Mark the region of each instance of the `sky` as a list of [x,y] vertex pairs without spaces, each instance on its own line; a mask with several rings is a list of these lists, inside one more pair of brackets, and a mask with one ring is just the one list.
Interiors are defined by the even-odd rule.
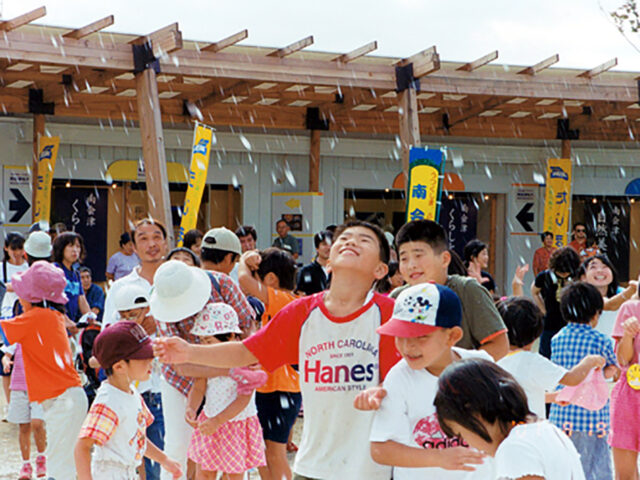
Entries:
[[[589,69],[618,56],[618,70],[640,71],[640,54],[617,30],[608,14],[620,5],[624,0],[371,0],[224,0],[153,0],[1,0],[3,18],[8,19],[44,5],[48,14],[37,23],[76,28],[111,14],[115,14],[115,24],[107,30],[125,33],[145,34],[177,21],[186,40],[215,41],[247,28],[250,36],[243,44],[281,47],[312,34],[316,43],[307,49],[345,53],[373,40],[378,40],[378,49],[374,54],[405,57],[436,44],[442,61],[471,61],[494,50],[499,50],[498,64],[532,65],[556,53],[561,57],[557,66]],[[640,35],[634,34],[635,45],[640,49]]]

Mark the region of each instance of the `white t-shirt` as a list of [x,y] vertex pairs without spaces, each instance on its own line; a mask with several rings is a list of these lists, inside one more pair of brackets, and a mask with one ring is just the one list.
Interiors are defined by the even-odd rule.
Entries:
[[[414,448],[449,448],[459,446],[468,446],[461,439],[446,437],[439,425],[433,403],[438,389],[438,378],[426,370],[413,370],[403,359],[390,370],[383,385],[387,393],[374,417],[370,435],[370,442],[393,441]],[[493,478],[493,461],[489,458],[485,458],[484,463],[471,472],[446,470],[436,467],[412,468],[394,467],[394,480],[415,480],[431,478],[441,480],[484,480]],[[491,357],[484,351],[460,349],[454,346],[453,350],[462,358],[476,357],[492,361]]]
[[[208,379],[205,401],[204,412],[207,417],[211,418],[217,415],[227,408],[237,397],[237,382],[230,377],[226,376],[221,376]],[[257,414],[257,412],[253,396],[249,403],[244,410],[229,421],[234,421],[243,420]]]
[[[13,292],[7,291],[2,301],[2,304],[0,312],[0,318],[13,318],[13,308],[15,303],[18,299],[18,296]],[[26,261],[19,265],[14,265],[6,261],[6,278],[2,278],[3,283],[9,283],[13,275],[20,272],[25,271],[30,267]],[[3,265],[2,268],[5,268]]]
[[539,422],[515,426],[508,435],[498,447],[495,456],[496,480],[515,480],[527,476],[537,476],[542,477],[546,480],[585,480],[584,474],[579,455],[574,445],[564,433],[548,421]]
[[541,419],[546,418],[545,401],[545,392],[551,392],[555,390],[563,376],[567,373],[566,369],[552,362],[548,359],[537,353],[521,350],[511,352],[496,363],[512,375],[523,388],[527,396],[529,409]]
[[146,428],[153,417],[145,405],[141,396],[133,387],[131,393],[125,392],[104,381],[98,390],[87,419],[91,416],[93,411],[108,411],[111,418],[114,414],[117,421],[116,426],[106,442],[102,444],[97,444],[94,450],[92,460],[92,470],[95,474],[100,468],[95,462],[113,462],[126,466],[139,466],[146,450]]

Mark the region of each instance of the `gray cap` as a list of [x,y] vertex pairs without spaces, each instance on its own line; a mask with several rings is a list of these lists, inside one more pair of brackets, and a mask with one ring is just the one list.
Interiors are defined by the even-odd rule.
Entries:
[[222,250],[242,255],[242,251],[239,238],[230,230],[224,227],[218,227],[210,230],[205,234],[202,240],[201,248]]

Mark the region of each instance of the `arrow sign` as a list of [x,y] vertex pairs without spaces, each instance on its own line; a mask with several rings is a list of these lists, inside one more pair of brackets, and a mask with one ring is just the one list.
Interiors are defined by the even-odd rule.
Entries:
[[533,232],[533,229],[529,223],[534,221],[534,213],[529,211],[534,205],[534,203],[529,202],[524,204],[524,205],[521,209],[516,216],[516,218],[526,232]]
[[299,208],[300,206],[300,200],[298,199],[293,198],[284,203],[286,204],[285,205],[292,209]]
[[11,212],[15,212],[11,218],[10,217],[9,223],[17,223],[28,210],[30,207],[30,203],[24,196],[20,190],[16,188],[10,188],[10,192],[15,198],[9,200],[9,209]]

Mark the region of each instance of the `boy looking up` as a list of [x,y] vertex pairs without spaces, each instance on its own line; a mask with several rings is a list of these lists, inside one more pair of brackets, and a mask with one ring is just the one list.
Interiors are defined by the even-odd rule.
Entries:
[[442,226],[430,220],[415,220],[403,225],[396,236],[396,243],[398,247],[400,272],[408,285],[394,290],[390,296],[395,299],[404,288],[418,284],[432,282],[447,286],[456,293],[462,304],[462,338],[458,340],[457,346],[466,349],[480,349],[486,351],[497,361],[508,353],[509,346],[506,328],[498,312],[488,291],[472,278],[455,275],[448,275],[448,267],[451,260],[446,233]]
[[365,478],[369,480],[389,480],[390,468],[375,464],[370,456],[367,439],[373,417],[371,412],[354,411],[352,404],[357,392],[379,384],[398,357],[391,337],[381,337],[374,331],[391,316],[394,301],[371,291],[373,283],[386,275],[390,248],[382,231],[377,227],[365,222],[351,221],[336,230],[330,254],[333,279],[328,291],[296,300],[285,307],[266,325],[242,343],[234,342],[209,346],[189,344],[178,338],[157,339],[155,348],[162,361],[172,363],[190,362],[222,367],[244,366],[258,362],[269,371],[288,364],[299,364],[301,390],[305,411],[303,437],[294,467],[295,478],[329,480],[351,478]]

